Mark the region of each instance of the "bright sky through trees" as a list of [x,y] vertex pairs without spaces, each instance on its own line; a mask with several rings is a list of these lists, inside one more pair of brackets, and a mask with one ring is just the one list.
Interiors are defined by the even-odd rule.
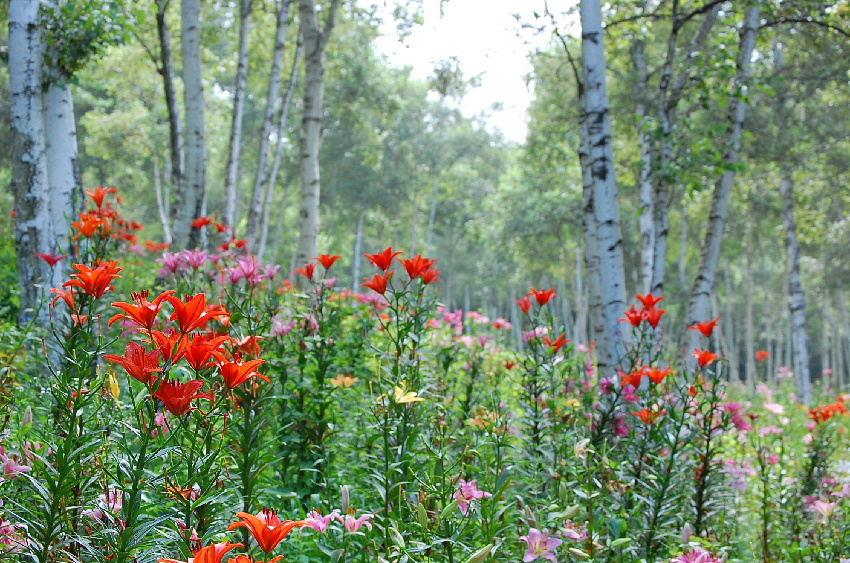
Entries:
[[[549,33],[539,33],[533,28],[544,23],[544,0],[454,0],[444,3],[442,18],[440,12],[440,0],[424,0],[424,25],[416,26],[409,37],[400,44],[391,23],[386,24],[385,36],[379,39],[378,46],[389,58],[391,63],[398,66],[412,65],[414,77],[425,79],[430,75],[437,61],[451,57],[457,57],[466,78],[480,76],[480,87],[470,90],[462,102],[462,109],[467,117],[485,111],[490,128],[500,129],[509,139],[522,142],[527,134],[526,111],[531,98],[525,76],[532,70],[527,56],[532,50],[546,44]],[[535,22],[534,11],[541,15],[541,19]],[[494,104],[501,104],[501,108],[495,111]],[[532,26],[523,28],[522,23]],[[391,22],[391,16],[384,21]]]

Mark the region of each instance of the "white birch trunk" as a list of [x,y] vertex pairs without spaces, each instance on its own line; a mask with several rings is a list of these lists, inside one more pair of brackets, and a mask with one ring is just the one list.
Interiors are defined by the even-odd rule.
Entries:
[[639,219],[641,262],[640,268],[641,284],[641,292],[646,293],[651,292],[654,265],[655,237],[654,206],[652,174],[653,154],[648,108],[645,99],[647,92],[647,71],[645,55],[645,43],[643,39],[636,39],[632,41],[631,54],[636,75],[638,103],[637,112],[639,118],[638,129],[638,142],[640,157],[640,166],[638,175],[639,197]]
[[427,256],[431,256],[433,252],[433,248],[432,245],[438,199],[439,189],[439,184],[438,180],[439,174],[437,171],[432,169],[432,195],[430,208],[428,225],[426,233],[425,254]]
[[[746,227],[745,240],[746,246],[745,299],[745,316],[746,380],[747,388],[751,390],[755,390],[755,384],[757,380],[757,370],[755,358],[755,346],[754,313],[753,309],[754,305],[754,295],[753,264],[754,258],[753,237],[752,233],[753,229],[752,221],[748,221]],[[750,205],[748,209],[752,210]]]
[[737,384],[740,382],[738,345],[736,343],[737,334],[733,320],[732,311],[732,300],[733,296],[731,279],[729,261],[726,259],[724,265],[725,297],[724,332],[726,339],[726,347],[729,352],[729,365],[728,380]]
[[184,186],[175,192],[173,211],[173,236],[175,249],[197,247],[200,242],[200,229],[191,226],[191,222],[203,213],[205,197],[205,179],[206,165],[204,113],[205,109],[200,52],[200,0],[181,0],[181,28],[184,90],[184,109],[186,122],[185,155],[185,169]]
[[[234,96],[229,143],[228,158],[226,166],[224,187],[225,199],[224,224],[233,230],[236,211],[236,199],[240,163],[242,131],[248,67],[248,37],[253,0],[239,0],[239,31],[237,55],[237,66],[234,90]],[[253,249],[252,241],[249,240],[249,247]],[[277,81],[281,73],[277,72]],[[275,74],[270,78],[275,81]]]
[[53,252],[51,219],[46,199],[48,182],[44,135],[42,87],[44,50],[39,23],[39,2],[31,0],[9,0],[9,53],[12,183],[15,205],[15,242],[20,290],[20,307],[18,322],[25,325],[38,311],[37,325],[47,326],[48,318],[46,307],[39,308],[39,303],[47,289],[36,284],[50,283],[50,267],[34,254]]
[[786,168],[782,173],[780,184],[780,193],[782,201],[782,216],[785,229],[785,242],[786,256],[789,270],[788,287],[790,298],[789,312],[790,316],[794,354],[794,370],[797,380],[799,397],[804,405],[810,405],[812,398],[812,391],[805,309],[806,303],[800,275],[799,252],[793,209],[793,180],[791,171]]
[[163,242],[167,244],[171,244],[172,238],[168,218],[168,211],[166,205],[167,199],[163,193],[161,177],[161,171],[159,163],[159,157],[154,153],[154,171],[153,186],[156,197],[158,213],[163,230]]
[[[185,165],[184,144],[182,127],[177,98],[174,86],[174,70],[170,31],[167,22],[167,8],[170,0],[156,0],[157,10],[156,18],[160,47],[161,64],[159,70],[163,80],[165,99],[168,112],[170,141],[170,168],[171,183],[176,192],[180,192],[184,181]],[[168,208],[168,198],[165,198],[165,207]]]
[[[759,10],[758,5],[746,8],[740,32],[740,42],[735,83],[735,92],[729,104],[729,126],[726,137],[725,150],[723,157],[724,173],[716,182],[709,215],[708,224],[697,274],[692,288],[688,311],[688,326],[708,320],[709,310],[709,297],[714,288],[715,275],[727,213],[728,200],[732,189],[735,175],[734,169],[739,160],[741,138],[746,107],[744,99],[750,75],[750,67],[758,23]],[[688,352],[699,345],[699,331],[688,331]]]
[[587,310],[584,297],[585,292],[583,280],[582,249],[580,242],[577,242],[575,253],[575,296],[576,318],[576,327],[575,332],[577,341],[585,345],[588,343],[587,330]]
[[[69,246],[69,234],[71,222],[77,220],[77,214],[82,208],[82,192],[78,159],[78,149],[72,95],[69,83],[53,82],[43,95],[45,149],[47,168],[48,187],[46,201],[49,213],[53,236],[52,244],[55,254],[71,254]],[[50,284],[54,287],[59,287],[67,278],[67,270],[61,263],[52,269]]]
[[597,227],[602,305],[605,335],[599,347],[607,350],[600,354],[600,372],[609,375],[614,374],[617,366],[625,355],[627,335],[618,321],[626,307],[623,256],[623,243],[620,225],[616,178],[613,155],[611,127],[606,82],[606,73],[600,0],[582,0],[580,4],[582,32],[582,60],[585,79],[585,97],[584,118],[587,123],[590,174],[593,182],[594,219]]
[[328,6],[324,29],[320,29],[316,9],[316,0],[300,0],[300,26],[302,39],[304,46],[305,80],[300,137],[301,159],[300,157],[301,188],[298,223],[299,238],[295,258],[296,264],[304,264],[318,254],[318,243],[320,188],[319,150],[322,126],[324,87],[325,55],[327,43],[333,27],[340,0],[332,0]]
[[[246,237],[250,248],[255,248],[258,232],[262,240],[261,218],[265,216],[265,202],[269,200],[274,183],[269,181],[268,166],[272,128],[274,124],[282,74],[286,26],[291,0],[280,0],[276,14],[276,32],[263,122],[260,133],[260,142],[257,168],[252,188],[248,214]],[[288,105],[291,95],[287,91],[287,97],[284,101],[284,113],[288,112]],[[283,127],[281,126],[278,138],[279,143]],[[297,65],[297,53],[296,53],[294,69]],[[279,123],[285,124],[285,117]],[[292,76],[289,85],[293,84]],[[271,187],[264,190],[267,184]],[[264,246],[263,240],[260,246]]]
[[361,208],[359,214],[356,232],[353,261],[352,281],[352,290],[355,294],[359,291],[360,283],[361,261],[363,231],[365,212],[365,207],[361,202]]

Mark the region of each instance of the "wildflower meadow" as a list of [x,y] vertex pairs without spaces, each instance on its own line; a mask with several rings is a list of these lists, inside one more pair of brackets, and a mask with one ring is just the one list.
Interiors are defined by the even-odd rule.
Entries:
[[609,374],[599,371],[593,346],[573,345],[550,308],[555,288],[532,288],[516,298],[521,326],[474,311],[448,310],[439,301],[439,259],[374,248],[358,292],[341,287],[334,269],[339,255],[320,254],[287,277],[279,266],[261,262],[207,218],[196,219],[209,238],[207,248],[170,253],[163,245],[138,243],[139,226],[121,219],[113,189],[91,190],[67,256],[42,255],[50,265],[71,264],[74,273],[59,287],[42,287],[42,315],[49,316],[50,333],[4,326],[0,343],[0,558],[35,563],[243,563],[287,561],[292,563],[550,561],[711,563],[740,561],[837,563],[850,561],[850,460],[846,395],[818,386],[815,407],[799,404],[787,368],[751,392],[729,378],[726,359],[715,351],[712,336],[723,317],[693,325],[703,345],[684,354],[665,341],[664,296],[638,295],[621,320],[633,334],[625,355]]

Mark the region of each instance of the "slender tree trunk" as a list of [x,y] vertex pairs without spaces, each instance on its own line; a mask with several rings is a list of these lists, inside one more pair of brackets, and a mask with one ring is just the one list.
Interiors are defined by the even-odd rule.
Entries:
[[689,44],[687,53],[674,80],[672,70],[676,53],[679,28],[678,7],[678,0],[674,0],[671,18],[672,25],[665,62],[662,68],[658,91],[657,119],[661,132],[661,140],[654,170],[660,172],[653,175],[655,181],[654,194],[655,248],[653,252],[653,278],[651,287],[652,293],[659,295],[663,293],[666,273],[667,241],[669,233],[669,210],[673,199],[672,195],[673,188],[668,170],[673,161],[673,134],[676,121],[676,112],[695,63],[714,25],[721,6],[718,4],[709,9]]
[[415,255],[416,241],[416,236],[417,218],[419,213],[418,206],[419,195],[418,191],[414,191],[413,198],[413,206],[411,220],[410,244],[409,251],[411,256]]
[[184,108],[186,120],[185,163],[184,186],[176,192],[173,209],[173,233],[174,245],[177,249],[197,247],[201,241],[199,228],[191,226],[192,220],[203,215],[205,197],[205,180],[206,166],[204,114],[205,110],[200,53],[200,0],[181,0],[181,29],[184,91]]
[[[746,378],[747,388],[751,390],[755,388],[755,384],[757,380],[757,375],[755,358],[754,311],[754,291],[753,268],[754,255],[753,240],[753,227],[752,220],[747,221],[745,236],[746,251],[745,300],[745,320],[746,360],[745,364],[746,368]],[[752,206],[747,206],[750,210]]]
[[577,241],[575,253],[575,293],[576,315],[576,339],[579,343],[588,344],[587,331],[587,311],[584,296],[583,270],[582,259],[582,248],[580,242]]
[[356,232],[354,249],[352,277],[353,281],[352,286],[352,291],[356,293],[359,289],[361,264],[362,247],[363,229],[365,213],[365,205],[361,203]]
[[316,0],[300,0],[300,29],[305,52],[305,80],[300,137],[301,157],[300,161],[301,179],[301,192],[298,222],[299,237],[295,261],[299,264],[305,263],[318,254],[319,207],[320,195],[319,145],[321,136],[324,88],[325,55],[327,43],[334,26],[336,14],[340,0],[329,0],[324,28],[320,30],[316,8]]
[[[719,257],[724,226],[726,221],[728,201],[733,185],[735,174],[734,170],[740,156],[740,145],[746,106],[744,98],[750,75],[750,66],[758,23],[759,6],[746,7],[743,23],[740,32],[740,42],[735,83],[735,92],[729,103],[729,125],[726,137],[726,149],[723,156],[724,173],[716,182],[699,266],[692,290],[688,311],[688,326],[707,320],[710,293],[713,292],[717,261]],[[688,331],[689,349],[699,346],[699,331]]]
[[683,197],[681,213],[681,223],[678,272],[681,290],[685,297],[687,292],[687,270],[686,266],[687,258],[688,230],[688,226],[689,220],[687,204]]
[[[239,0],[239,31],[237,57],[237,68],[235,80],[233,110],[232,110],[228,157],[225,174],[225,182],[224,186],[225,198],[224,224],[233,230],[236,211],[236,199],[240,162],[242,130],[248,66],[248,37],[253,0]],[[270,77],[270,81],[279,80],[280,70]],[[253,241],[249,239],[249,246],[254,249]]]
[[167,23],[167,10],[170,0],[156,0],[157,10],[156,18],[160,45],[161,64],[158,70],[163,79],[165,98],[168,114],[170,141],[171,184],[177,192],[181,192],[183,183],[185,166],[182,125],[179,113],[178,103],[174,85],[174,68],[171,44],[170,33]]
[[154,153],[154,189],[156,197],[158,212],[163,230],[163,235],[164,243],[170,244],[172,239],[168,220],[167,199],[163,194],[161,178],[161,172],[158,155]]
[[732,302],[733,296],[729,262],[727,258],[724,263],[725,301],[724,325],[725,327],[724,333],[726,337],[726,347],[729,352],[729,380],[736,383],[740,382],[738,347],[736,343],[737,332],[733,321],[732,310]]
[[[43,96],[45,147],[47,166],[48,190],[48,205],[56,253],[70,254],[69,243],[70,224],[83,207],[82,187],[80,181],[77,140],[72,94],[68,82],[53,81]],[[66,270],[58,265],[52,269],[51,286],[58,287],[67,279]]]
[[605,337],[600,344],[600,349],[605,348],[605,353],[600,352],[600,372],[609,375],[614,374],[619,363],[625,355],[627,335],[621,330],[622,324],[618,322],[625,309],[625,280],[623,258],[623,243],[620,225],[616,178],[614,164],[609,106],[606,85],[606,70],[600,0],[582,0],[580,4],[582,32],[582,60],[585,79],[585,95],[584,118],[587,123],[590,174],[593,182],[593,197],[594,219],[597,227],[602,304],[602,314],[604,321]]
[[652,172],[653,149],[647,103],[643,98],[647,92],[647,69],[645,55],[645,43],[643,39],[636,39],[632,41],[631,54],[637,82],[637,94],[640,98],[637,106],[638,122],[638,143],[640,155],[640,167],[638,175],[639,197],[639,218],[641,261],[641,292],[646,293],[651,292],[654,265],[655,237],[653,185]]
[[812,397],[812,392],[805,307],[806,303],[800,275],[799,250],[793,208],[793,184],[792,171],[786,166],[782,172],[780,184],[780,193],[782,201],[782,216],[785,229],[785,245],[788,270],[788,290],[790,298],[789,308],[794,356],[794,370],[798,385],[798,394],[803,404],[810,405]]
[[20,291],[20,308],[17,321],[23,325],[38,312],[38,325],[47,326],[48,318],[46,307],[39,308],[40,301],[47,289],[38,287],[50,281],[51,273],[46,263],[34,255],[54,252],[50,213],[47,200],[48,181],[44,134],[44,116],[42,95],[44,51],[39,20],[39,2],[28,0],[9,0],[9,54],[12,181],[15,217],[15,243]]
[[[270,191],[263,189],[268,182],[268,168],[271,134],[275,119],[277,101],[279,94],[283,64],[286,26],[291,0],[280,0],[276,14],[276,30],[271,69],[269,79],[264,117],[260,133],[260,142],[257,168],[251,193],[248,216],[246,236],[249,246],[255,247],[258,229],[261,223],[261,219],[265,214],[265,203],[270,195]],[[294,57],[293,73],[290,78],[290,87],[294,86],[295,71],[298,56]],[[285,108],[281,111],[287,112],[292,89],[289,90],[283,104]],[[272,190],[275,183],[270,183]],[[280,144],[280,136],[277,143]]]
[[426,235],[426,239],[425,250],[426,256],[431,256],[433,252],[432,244],[438,199],[439,185],[438,179],[440,174],[436,171],[432,171],[432,196],[429,215],[429,220]]

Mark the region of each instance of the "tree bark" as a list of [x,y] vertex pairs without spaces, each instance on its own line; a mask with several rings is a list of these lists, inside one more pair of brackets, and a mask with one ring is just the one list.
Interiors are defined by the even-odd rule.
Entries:
[[[258,162],[251,193],[246,234],[249,246],[254,249],[264,212],[264,203],[268,200],[269,190],[264,190],[268,180],[268,165],[271,133],[276,113],[276,105],[279,94],[283,63],[286,26],[291,0],[280,0],[276,13],[276,25],[275,40],[263,122],[260,133],[260,144],[258,154]],[[285,107],[291,97],[287,91],[287,97],[284,101]],[[297,54],[293,71],[297,64]],[[290,85],[294,82],[291,76]],[[288,107],[282,111],[287,111]]]
[[318,254],[318,242],[320,187],[319,148],[321,136],[324,88],[325,54],[328,41],[334,26],[336,14],[341,0],[330,0],[325,21],[324,28],[320,30],[316,8],[316,0],[300,0],[300,29],[305,52],[305,80],[300,137],[301,156],[300,160],[301,180],[301,193],[299,209],[298,226],[299,237],[295,260],[297,264],[304,264]]
[[672,26],[666,58],[659,84],[657,115],[659,126],[661,130],[661,141],[654,170],[654,213],[655,231],[654,238],[652,294],[663,294],[666,272],[667,239],[669,234],[669,209],[673,200],[671,180],[669,169],[672,164],[673,154],[673,132],[676,120],[676,111],[691,73],[694,61],[701,51],[715,22],[720,9],[719,3],[709,9],[688,46],[688,53],[681,64],[675,80],[672,79],[672,67],[677,47],[678,29],[678,18],[677,13],[678,1],[674,1],[674,8],[672,12]]
[[163,231],[163,242],[167,244],[171,244],[172,238],[168,219],[167,198],[163,192],[161,178],[161,172],[158,155],[154,154],[154,177],[153,181],[157,204],[157,208]]
[[170,145],[171,183],[176,194],[182,190],[185,166],[182,125],[174,85],[174,72],[173,55],[171,45],[170,31],[167,24],[167,10],[170,0],[156,0],[157,10],[156,18],[160,45],[161,64],[158,70],[163,80],[165,99],[168,113]]
[[651,125],[648,113],[648,107],[645,98],[648,89],[647,82],[647,69],[645,55],[645,42],[641,37],[632,41],[631,52],[632,60],[636,75],[638,100],[637,112],[639,120],[638,127],[638,142],[640,157],[640,166],[638,175],[639,197],[639,218],[641,261],[640,269],[641,279],[641,292],[646,293],[651,292],[654,265],[655,235],[653,186],[652,177],[652,165],[653,155],[651,133]]
[[[754,291],[753,268],[754,257],[753,238],[753,227],[752,220],[749,220],[745,228],[746,261],[745,282],[745,347],[746,351],[745,372],[747,388],[753,391],[757,380],[757,371],[755,359],[754,309]],[[752,218],[751,203],[747,205]]]
[[606,70],[600,0],[582,0],[580,4],[582,32],[582,60],[585,79],[585,95],[584,118],[587,124],[589,154],[588,159],[589,170],[593,185],[593,199],[594,221],[597,228],[604,336],[600,346],[600,374],[613,375],[618,364],[625,355],[627,336],[618,320],[625,309],[625,280],[623,260],[623,245],[617,196],[616,172],[614,164],[609,106],[606,85]]
[[799,397],[804,405],[810,405],[812,398],[812,392],[805,307],[806,303],[800,275],[799,250],[793,208],[793,184],[792,171],[786,166],[782,173],[780,184],[780,193],[782,201],[782,216],[785,229],[785,241],[786,257],[789,269],[788,288],[790,299],[789,310],[792,332],[792,338],[794,354],[794,369],[797,380]]
[[[724,172],[715,185],[701,257],[696,277],[692,289],[688,310],[688,326],[708,320],[709,298],[714,286],[717,261],[719,257],[724,226],[726,221],[728,201],[733,185],[735,174],[735,169],[740,157],[740,146],[746,107],[744,99],[751,72],[750,67],[758,22],[759,6],[746,7],[744,19],[740,32],[740,41],[735,82],[735,92],[729,104],[729,124],[726,137],[726,148],[722,160]],[[699,346],[699,331],[688,331],[689,350]]]
[[360,285],[360,279],[363,231],[365,212],[365,205],[361,203],[356,232],[354,250],[352,276],[352,290],[355,294],[358,292]]
[[[242,131],[248,67],[248,38],[250,22],[250,17],[253,5],[253,0],[239,0],[239,31],[237,57],[237,66],[234,90],[234,98],[229,143],[228,158],[226,166],[224,190],[225,198],[224,224],[233,230],[236,210],[236,198],[240,160]],[[279,80],[280,71],[270,77],[270,81]],[[249,240],[249,247],[253,249],[253,241]]]
[[[52,230],[54,250],[56,254],[71,254],[69,244],[70,225],[77,217],[78,212],[83,208],[82,190],[78,160],[78,150],[72,94],[69,83],[58,79],[49,85],[43,95],[45,150],[47,166],[47,202]],[[67,270],[58,265],[51,269],[50,286],[59,287],[67,278]]]
[[39,2],[28,0],[9,0],[9,52],[12,183],[15,217],[15,243],[20,290],[20,308],[17,321],[23,326],[38,313],[37,324],[45,327],[49,321],[46,307],[39,307],[41,298],[46,294],[40,284],[49,283],[51,274],[50,269],[44,261],[34,255],[38,253],[51,253],[53,237],[47,200],[48,181],[44,134],[42,87],[43,81],[44,50],[39,19]]
[[186,121],[185,158],[185,175],[182,189],[175,191],[175,200],[172,208],[173,218],[173,244],[176,249],[197,247],[201,241],[199,228],[191,226],[193,219],[200,217],[204,211],[206,162],[205,141],[205,126],[204,119],[205,109],[200,51],[200,0],[181,0],[181,28],[184,90],[184,109]]

